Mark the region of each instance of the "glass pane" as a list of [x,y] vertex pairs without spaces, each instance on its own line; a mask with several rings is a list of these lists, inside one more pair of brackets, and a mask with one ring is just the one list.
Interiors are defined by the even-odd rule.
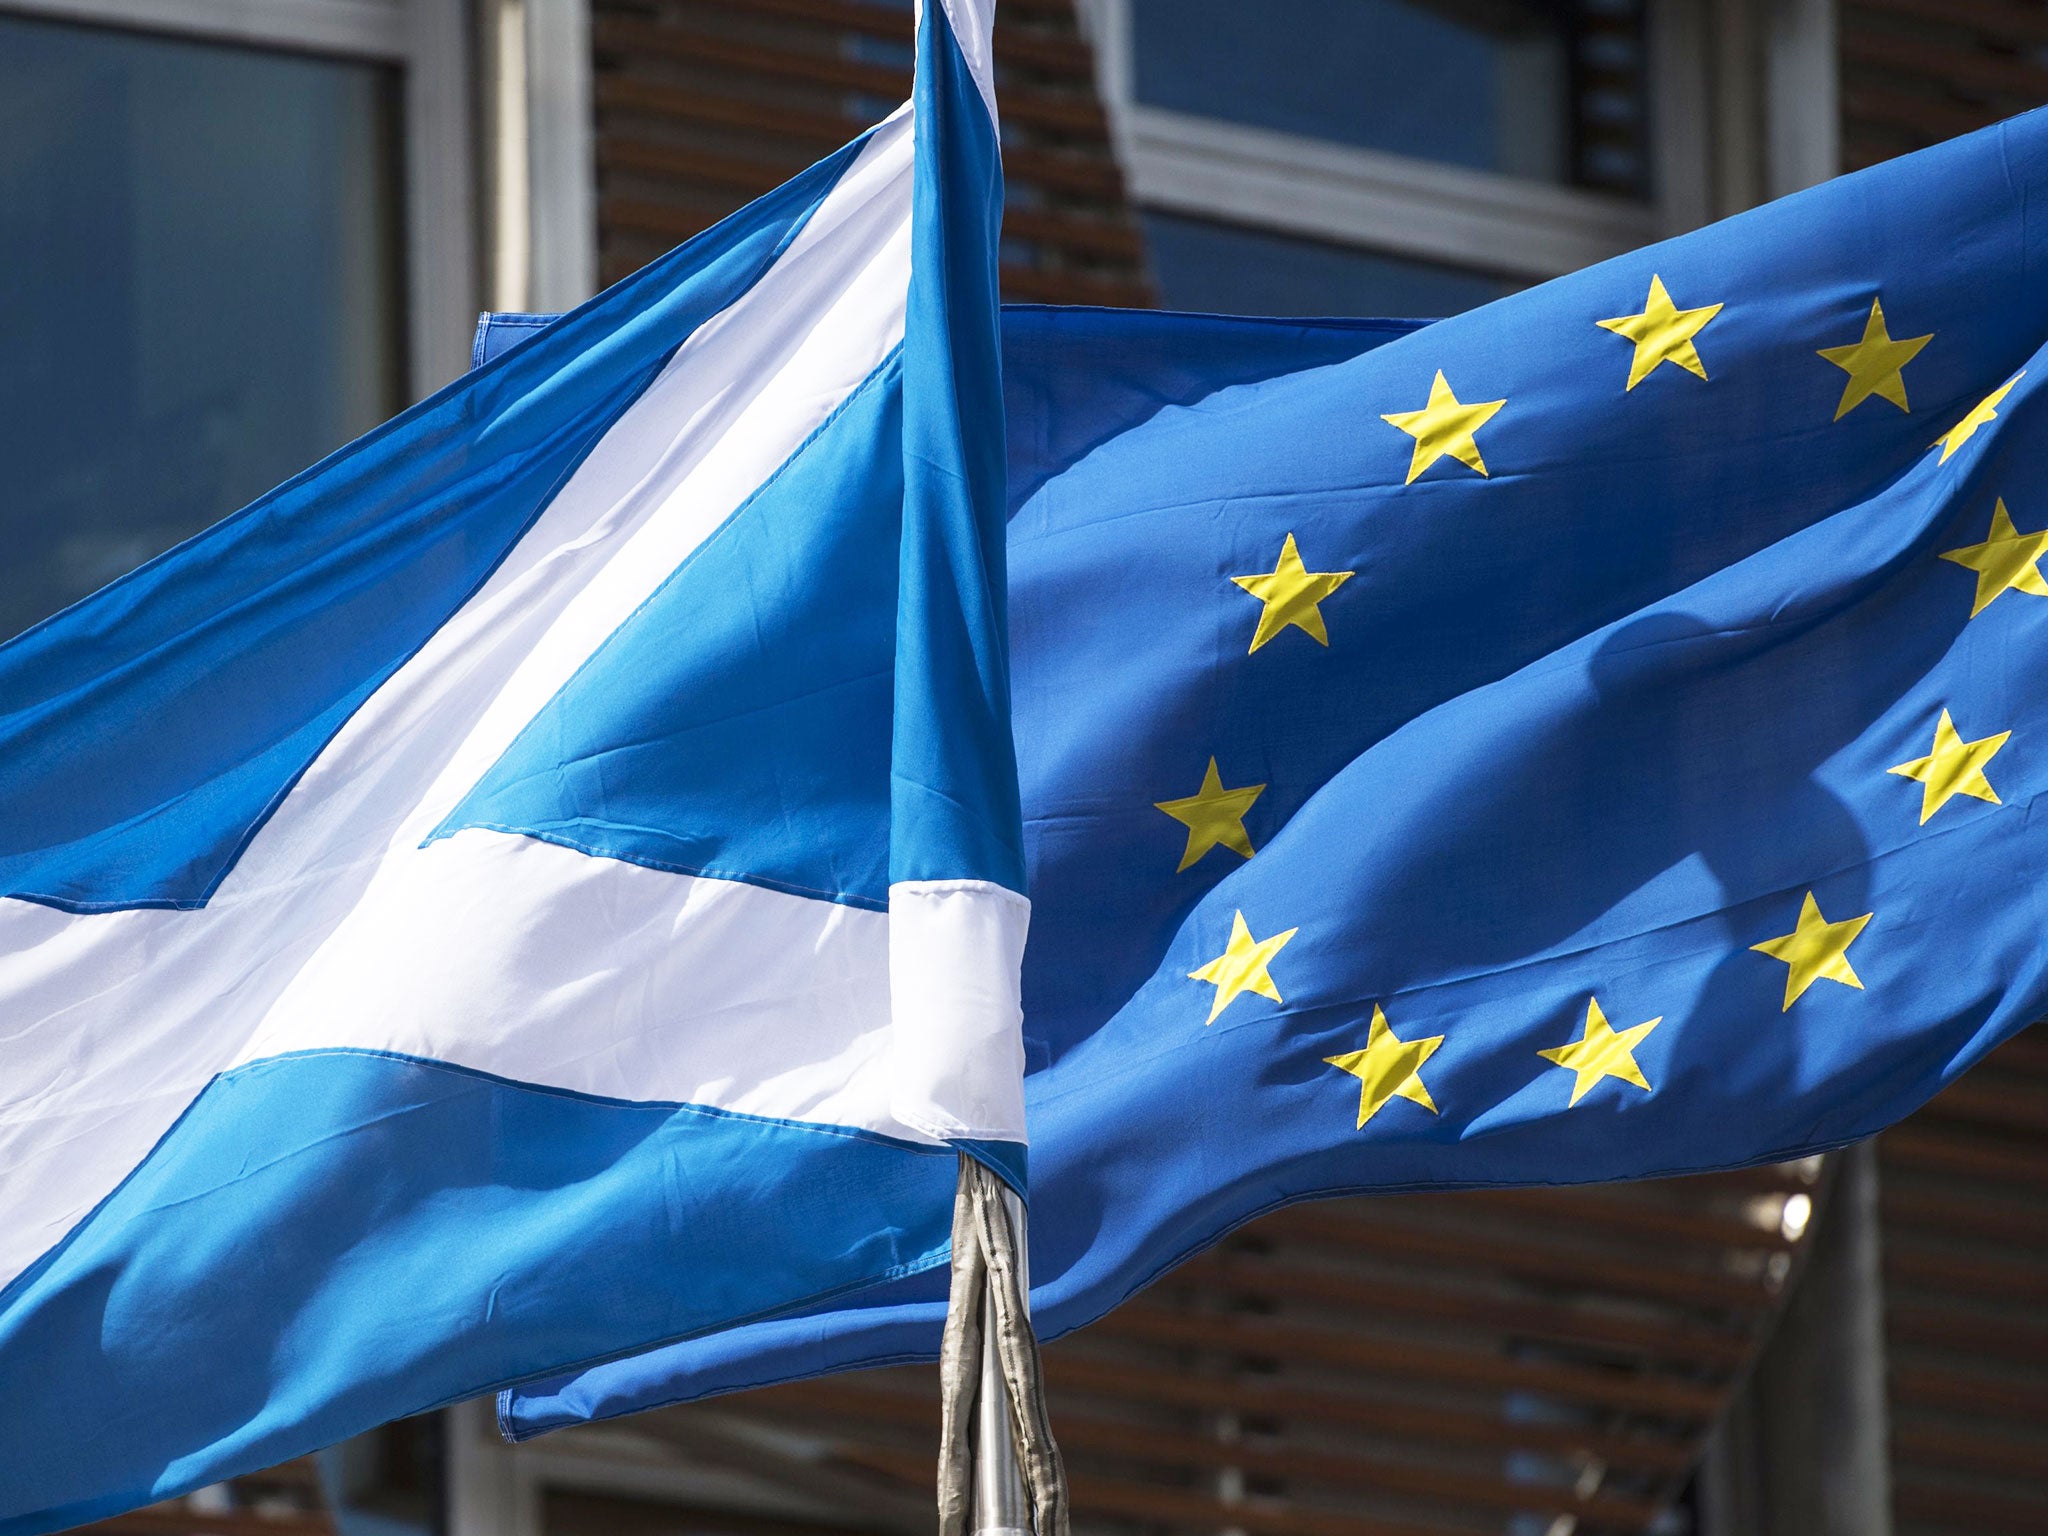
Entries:
[[1134,92],[1145,104],[1485,171],[1641,194],[1647,170],[1642,134],[1641,0],[1162,0],[1133,0]]
[[1477,306],[1515,290],[1520,285],[1507,279],[1450,267],[1177,216],[1148,214],[1144,221],[1162,302],[1170,308],[1230,313],[1311,316],[1439,317]]
[[0,455],[7,481],[0,503],[0,636],[13,634],[250,500],[386,417],[404,401],[397,82],[383,67],[94,28],[0,17]]

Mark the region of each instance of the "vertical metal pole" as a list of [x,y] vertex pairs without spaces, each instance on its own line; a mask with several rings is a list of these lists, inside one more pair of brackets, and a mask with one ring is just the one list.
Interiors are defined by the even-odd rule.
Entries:
[[[1033,1536],[1029,1507],[1018,1457],[1008,1393],[1004,1383],[995,1334],[994,1275],[985,1282],[979,1383],[974,1421],[973,1536]],[[1015,1236],[1022,1289],[1029,1295],[1024,1206],[1014,1191],[1005,1188],[1002,1193],[1005,1215]]]

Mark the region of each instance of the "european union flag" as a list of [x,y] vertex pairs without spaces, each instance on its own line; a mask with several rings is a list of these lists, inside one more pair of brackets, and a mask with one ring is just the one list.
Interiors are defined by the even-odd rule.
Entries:
[[[1025,970],[1035,1306],[1046,1335],[1077,1328],[1238,1223],[1288,1201],[1346,1192],[1619,1179],[1788,1158],[1862,1138],[1912,1109],[2048,1002],[2037,797],[2048,784],[2048,355],[2048,117],[2036,114],[1424,328],[1021,310],[1007,316],[1014,703],[1035,919]],[[513,1433],[817,1371],[934,1353],[942,1292],[911,1279],[815,1311],[524,1391],[506,1405]]]

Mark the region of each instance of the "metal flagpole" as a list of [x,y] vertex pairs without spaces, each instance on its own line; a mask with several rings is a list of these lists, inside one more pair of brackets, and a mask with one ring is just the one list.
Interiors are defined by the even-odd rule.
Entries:
[[[979,1377],[973,1436],[972,1536],[1034,1536],[1028,1495],[1025,1487],[994,1319],[997,1313],[995,1272],[991,1269],[985,1275]],[[1015,1238],[1017,1271],[1024,1295],[1029,1295],[1028,1253],[1023,1202],[1005,1185],[1000,1192],[1000,1205]]]
[[962,1156],[955,1212],[951,1289],[941,1364],[942,1426],[938,1486],[940,1536],[1069,1536],[1065,1477],[1046,1411],[1037,1343],[1030,1324],[1024,1209],[1021,1199],[993,1172],[973,1158]]

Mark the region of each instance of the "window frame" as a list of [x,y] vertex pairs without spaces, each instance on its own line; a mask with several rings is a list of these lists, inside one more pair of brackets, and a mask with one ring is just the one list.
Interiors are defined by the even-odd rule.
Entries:
[[392,65],[401,71],[408,385],[413,398],[422,397],[466,371],[476,296],[469,37],[463,0],[0,0],[0,13]]
[[1097,49],[1099,83],[1134,203],[1142,208],[1206,218],[1530,282],[1554,277],[1702,223],[1710,215],[1705,144],[1706,64],[1697,42],[1713,0],[1650,0],[1647,47],[1655,111],[1658,198],[1653,202],[1482,171],[1155,107],[1135,99],[1132,0],[1077,0]]
[[597,292],[596,116],[589,0],[478,0],[481,37],[485,199],[488,207],[489,308],[502,311],[562,312],[576,307]]

